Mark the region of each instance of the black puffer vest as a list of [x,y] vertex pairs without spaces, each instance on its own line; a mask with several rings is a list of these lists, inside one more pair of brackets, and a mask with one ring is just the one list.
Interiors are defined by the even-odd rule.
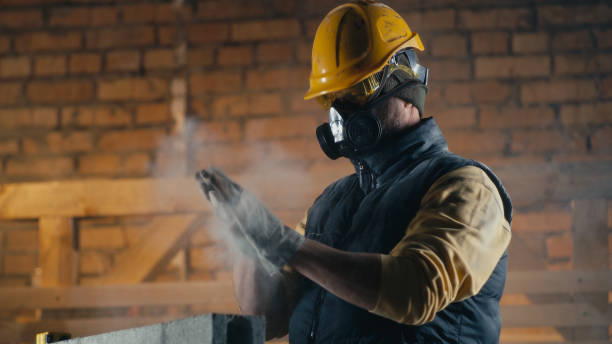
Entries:
[[[310,209],[306,226],[306,236],[335,248],[353,252],[388,253],[399,242],[417,211],[422,198],[436,179],[447,173],[463,166],[471,165],[481,167],[496,185],[503,200],[506,220],[511,221],[512,211],[510,199],[497,177],[485,165],[458,156],[448,151],[446,143],[434,120],[429,117],[407,132],[382,145],[377,151],[355,162],[357,173],[343,178],[327,187]],[[436,315],[434,320],[422,326],[404,325],[376,315],[343,301],[307,279],[300,280],[301,294],[290,320],[289,340],[293,343],[498,343],[501,324],[499,305],[505,282],[507,254],[504,254],[487,282],[478,294],[463,301],[451,304]]]

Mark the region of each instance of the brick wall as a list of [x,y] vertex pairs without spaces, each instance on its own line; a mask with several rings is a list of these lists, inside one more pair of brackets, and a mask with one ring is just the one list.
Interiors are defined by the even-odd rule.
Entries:
[[[213,164],[234,173],[245,170],[262,159],[279,162],[313,176],[313,187],[321,189],[327,182],[351,170],[346,162],[329,162],[320,151],[314,135],[315,128],[327,116],[314,102],[301,100],[307,88],[312,38],[322,16],[339,2],[328,0],[189,1],[176,6],[169,1],[107,0],[0,0],[0,183],[100,177],[116,178],[190,174],[198,168]],[[425,111],[442,127],[452,151],[488,163],[501,177],[515,201],[516,211],[510,269],[572,269],[575,259],[575,200],[596,199],[607,203],[608,234],[612,225],[612,36],[612,7],[602,1],[497,1],[475,0],[394,1],[388,1],[422,37],[426,50],[421,56],[422,63],[431,68],[431,82]],[[121,219],[86,219],[80,224],[83,278],[104,273],[113,263],[113,254],[131,245]],[[36,264],[35,223],[2,223],[0,234],[3,284],[26,283],[31,270]],[[200,233],[193,237],[186,256],[194,279],[210,278],[221,266],[207,265],[205,257],[215,254],[216,248]],[[286,216],[288,223],[299,219],[298,212]],[[169,270],[160,279],[177,277]]]

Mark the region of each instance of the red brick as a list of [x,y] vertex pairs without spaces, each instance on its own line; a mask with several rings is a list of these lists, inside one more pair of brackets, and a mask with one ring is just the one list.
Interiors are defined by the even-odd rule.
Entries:
[[108,71],[132,71],[139,70],[140,66],[140,55],[139,51],[135,50],[125,50],[121,51],[111,51],[106,54],[106,60],[105,69]]
[[127,78],[108,81],[100,81],[98,85],[98,98],[102,100],[153,100],[166,97],[168,90],[168,84],[166,80],[159,78],[154,78]]
[[137,107],[136,118],[136,124],[149,124],[162,123],[166,122],[170,120],[170,113],[169,108],[167,103],[153,103],[149,104],[142,104]]
[[177,15],[181,20],[188,21],[193,17],[193,12],[191,7],[187,6],[177,6],[173,3],[158,3],[155,9],[154,18],[155,23],[174,23],[177,19]]
[[244,144],[238,143],[229,143],[231,144],[213,145],[215,146],[208,145],[205,147],[196,147],[195,152],[195,166],[209,166],[214,165],[226,171],[243,171],[250,166],[252,162],[257,161],[258,155],[253,153],[257,153],[257,147],[250,147]]
[[575,6],[562,5],[546,6],[537,6],[538,22],[539,24],[545,26],[550,25],[567,27],[573,25],[597,23],[609,23],[609,21],[612,16],[612,8],[610,8],[609,4],[596,4],[598,5]]
[[310,41],[306,42],[301,42],[298,44],[297,51],[297,58],[299,62],[310,65],[311,64],[312,54],[312,43],[313,42]]
[[548,51],[549,47],[548,42],[549,42],[548,33],[539,32],[537,33],[514,33],[512,41],[512,49],[514,53],[531,53],[544,52]]
[[151,162],[149,155],[142,153],[135,153],[124,157],[122,164],[122,173],[129,175],[134,175],[141,176],[146,175],[149,173]]
[[502,54],[508,52],[508,43],[509,35],[504,32],[486,32],[482,33],[476,33],[472,34],[472,51],[476,54]]
[[282,104],[280,95],[275,93],[262,93],[260,94],[252,94],[225,96],[216,97],[212,105],[213,116],[216,118],[223,118],[237,116],[260,115],[280,114],[282,111]]
[[13,154],[17,153],[19,150],[19,144],[17,140],[3,140],[1,141],[0,142],[0,155],[4,155]]
[[523,29],[533,27],[530,10],[523,8],[518,9],[503,9],[481,10],[477,11],[473,10],[463,10],[459,12],[459,26],[464,28],[473,29],[492,29],[496,28],[513,29]]
[[4,273],[8,275],[31,275],[37,266],[37,257],[36,253],[6,253],[4,257]]
[[9,10],[3,9],[0,13],[0,29],[24,29],[39,28],[43,26],[43,20],[42,11],[38,10]]
[[130,23],[142,23],[153,22],[155,15],[156,9],[156,5],[152,3],[144,3],[140,4],[136,4],[124,5],[121,10],[123,22]]
[[15,104],[19,102],[22,98],[22,89],[23,87],[21,83],[15,82],[0,82],[0,105],[6,105]]
[[[268,141],[266,153],[266,162],[279,163],[279,164],[292,163],[300,163],[323,159],[324,155],[317,141],[311,137],[309,138],[302,138],[288,139]],[[300,211],[299,219],[295,222],[292,221],[292,224],[296,223],[303,217],[304,213]]]
[[599,49],[612,48],[612,29],[602,29],[598,30],[594,30],[595,38],[596,36],[597,46]]
[[305,24],[306,30],[306,38],[308,38],[308,41],[312,44],[314,36],[315,36],[316,30],[318,30],[319,25],[322,21],[318,19],[311,19],[306,21],[306,26]]
[[101,227],[81,228],[79,230],[79,247],[82,249],[119,249],[125,247],[125,239],[123,231],[120,227],[115,226]]
[[108,154],[98,154],[94,155],[86,155],[79,157],[78,164],[78,173],[84,175],[109,175],[116,174],[120,169],[120,158],[118,155]]
[[242,131],[238,121],[221,121],[217,122],[205,122],[198,126],[197,130],[195,133],[194,138],[196,142],[204,143],[219,142],[236,142],[241,140],[242,136]]
[[113,131],[102,134],[98,143],[98,145],[101,149],[111,151],[123,151],[149,149],[154,149],[158,147],[165,135],[165,131],[158,129],[140,129],[138,130],[133,130]]
[[526,83],[521,86],[521,101],[524,103],[552,103],[559,102],[584,101],[593,100],[597,98],[597,90],[596,83],[591,80],[565,80],[561,81],[554,81],[548,82],[542,81]]
[[226,23],[201,23],[199,24],[192,24],[187,26],[187,38],[190,43],[213,43],[222,42],[228,40],[230,35],[230,26]]
[[67,60],[65,55],[43,55],[35,58],[35,62],[34,71],[35,75],[40,76],[65,75],[67,68]]
[[75,54],[71,54],[69,60],[69,72],[72,74],[94,74],[99,72],[101,67],[101,57],[99,54],[91,53],[77,53]]
[[84,102],[93,100],[94,94],[94,90],[92,82],[81,80],[63,80],[61,81],[33,81],[28,84],[27,87],[26,93],[29,100],[36,103],[48,103],[46,104],[57,103]]
[[21,56],[17,57],[5,57],[0,59],[0,78],[24,77],[29,75],[31,71],[31,66],[30,68],[31,61],[29,57],[25,56]]
[[25,176],[48,177],[56,177],[68,175],[73,171],[73,162],[71,158],[63,157],[56,158],[32,158],[26,159],[22,158],[18,159],[8,159],[5,169],[6,176]]
[[0,52],[2,53],[9,52],[11,49],[11,39],[7,36],[0,36]]
[[39,136],[34,138],[23,138],[22,141],[22,150],[24,154],[29,155],[38,155],[42,154],[46,147],[46,143],[43,143],[43,139],[42,141]]
[[434,56],[442,56],[463,57],[467,55],[467,40],[465,36],[460,34],[452,34],[448,35],[438,36],[433,39],[431,43],[431,54]]
[[430,106],[426,106],[426,113],[424,117],[431,115],[435,118],[437,124],[442,128],[444,133],[446,128],[456,128],[460,127],[463,128],[474,127],[476,123],[476,109],[473,107],[466,107],[438,108]]
[[552,43],[552,49],[558,51],[584,51],[585,49],[589,49],[593,47],[594,43],[590,33],[586,30],[578,30],[580,31],[568,32],[560,32],[554,35]]
[[592,150],[598,152],[598,151],[603,152],[608,152],[612,150],[612,128],[606,127],[597,130],[593,135],[591,140]]
[[607,73],[612,72],[612,54],[596,54],[595,57],[597,68],[597,70],[601,73]]
[[275,19],[273,20],[261,20],[245,22],[235,22],[231,24],[231,39],[235,41],[270,40],[284,38],[298,38],[301,33],[299,22],[294,19]]
[[57,132],[52,132],[47,135],[47,145],[50,151],[54,153],[79,152],[88,151],[92,149],[92,142],[93,140],[91,132],[71,132],[67,133]]
[[249,71],[247,74],[246,84],[248,89],[257,90],[276,90],[299,89],[305,89],[308,87],[308,83],[310,72],[309,68],[282,67],[282,68],[273,69],[255,70]]
[[[608,228],[612,228],[612,202],[610,199],[608,202],[608,219],[607,224],[608,222]],[[609,234],[609,251],[612,252],[612,238]]]
[[214,71],[200,74],[192,74],[189,79],[190,89],[194,94],[205,93],[217,93],[237,91],[241,89],[242,83],[242,76],[240,72],[234,71]]
[[290,43],[273,42],[271,43],[262,43],[257,46],[256,53],[257,61],[261,63],[270,63],[289,62],[294,60],[294,46]]
[[62,126],[97,127],[122,126],[126,126],[130,124],[132,119],[130,113],[124,108],[117,106],[82,106],[80,107],[64,107],[61,111],[61,120]]
[[15,51],[22,52],[58,51],[75,50],[81,48],[81,33],[77,32],[65,32],[59,33],[40,32],[36,33],[26,33],[17,36],[15,40]]
[[157,29],[157,34],[159,42],[162,45],[174,45],[177,40],[178,40],[176,28],[175,26],[157,26],[156,31]]
[[7,250],[22,251],[36,251],[38,247],[38,232],[36,229],[32,229],[18,228],[20,229],[10,230],[6,231],[6,236],[5,247]]
[[116,24],[118,21],[118,9],[115,7],[96,7],[90,9],[89,17],[90,21],[87,26],[104,26]]
[[471,63],[468,61],[446,60],[440,61],[431,61],[427,62],[427,66],[431,71],[435,71],[435,81],[460,80],[466,80],[471,78]]
[[74,8],[67,7],[61,8],[52,9],[50,13],[49,25],[53,27],[95,27],[115,24],[118,19],[118,13],[116,8],[110,7],[82,8]]
[[196,17],[202,19],[235,19],[261,16],[267,13],[268,9],[264,8],[263,3],[255,2],[232,2],[216,0],[209,1],[198,3],[198,7]]
[[560,235],[548,237],[546,240],[547,255],[551,258],[571,258],[573,250],[573,241],[572,236],[568,234],[563,234],[565,235]]
[[553,109],[549,107],[511,107],[503,106],[498,108],[494,107],[485,107],[481,109],[480,118],[480,126],[484,129],[524,128],[543,128],[553,126],[555,119],[555,115]]
[[530,131],[515,131],[512,135],[513,140],[510,148],[512,152],[522,153],[527,152],[581,152],[586,150],[586,140],[578,137],[573,137],[569,134],[563,134],[556,130],[534,130]]
[[[608,77],[604,79],[602,83],[601,90],[602,96],[605,98],[612,98],[612,77]],[[1,91],[0,93],[1,95]]]
[[599,68],[596,54],[587,56],[576,54],[572,55],[554,55],[554,73],[557,75],[580,75],[597,73]]
[[475,74],[477,78],[507,78],[547,76],[550,74],[550,58],[547,56],[536,56],[532,57],[480,57],[475,60]]
[[4,129],[15,129],[31,127],[51,128],[56,126],[58,122],[57,117],[57,110],[50,108],[39,108],[36,107],[32,108],[4,109],[0,110],[0,127]]
[[584,125],[589,124],[607,124],[612,123],[612,102],[600,102],[595,104],[565,105],[562,106],[560,116],[561,122],[565,125],[573,125],[580,124]]
[[513,220],[512,227],[513,231],[520,232],[567,232],[571,231],[572,223],[572,217],[570,211],[558,208],[554,208],[546,208],[539,211],[523,212],[517,212]]
[[170,69],[175,67],[175,62],[174,51],[171,49],[156,49],[158,50],[146,51],[144,60],[145,68],[150,69]]
[[110,267],[111,263],[109,255],[94,251],[85,251],[79,254],[79,273],[87,275],[100,275],[108,271]]
[[187,62],[189,66],[211,66],[214,62],[214,50],[210,48],[201,48],[199,49],[190,49],[187,53]]
[[266,118],[248,120],[245,125],[245,136],[247,140],[261,140],[287,138],[302,137],[312,137],[318,124],[319,120],[316,116],[301,115],[299,116],[286,117]]
[[50,11],[49,24],[50,26],[69,27],[88,26],[91,21],[90,14],[90,10],[86,8],[58,8]]
[[445,90],[445,98],[449,104],[461,104],[484,103],[498,103],[506,100],[513,94],[510,85],[494,81],[485,81],[487,82],[469,83],[454,83],[447,86]]
[[87,48],[97,49],[120,48],[128,47],[130,48],[151,45],[154,43],[154,29],[150,26],[136,26],[138,27],[101,29],[94,31],[90,31],[86,33],[86,44]]
[[218,53],[218,59],[217,64],[221,66],[247,66],[252,65],[253,61],[253,50],[251,46],[237,46],[233,47],[223,47],[219,48]]
[[450,150],[460,154],[487,153],[493,152],[499,154],[502,152],[506,144],[507,139],[502,133],[489,131],[487,132],[455,130],[453,131],[447,131],[445,134]]
[[455,20],[456,14],[455,10],[451,9],[444,9],[440,10],[429,10],[416,15],[421,18],[417,26],[413,26],[412,21],[407,21],[408,25],[414,30],[420,32],[417,30],[431,31],[452,29],[456,26]]

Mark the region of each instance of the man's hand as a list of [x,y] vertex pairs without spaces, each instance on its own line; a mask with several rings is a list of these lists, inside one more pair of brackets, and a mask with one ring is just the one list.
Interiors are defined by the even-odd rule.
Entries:
[[279,219],[269,212],[255,196],[245,190],[214,167],[197,172],[196,177],[204,194],[214,208],[217,215],[227,227],[228,239],[230,245],[239,249],[247,256],[259,260],[268,273],[273,274],[278,273],[282,268],[295,254],[304,241],[304,237],[281,223]]

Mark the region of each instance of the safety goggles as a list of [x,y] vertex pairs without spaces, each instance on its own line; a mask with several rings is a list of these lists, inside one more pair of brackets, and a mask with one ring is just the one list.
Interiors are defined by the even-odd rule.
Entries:
[[400,51],[393,56],[382,70],[371,75],[365,79],[346,89],[317,97],[316,100],[326,109],[331,108],[334,103],[339,102],[346,104],[350,104],[356,107],[362,107],[377,97],[382,89],[385,82],[389,76],[399,72],[403,73],[407,80],[414,80],[426,85],[428,84],[428,69],[418,63],[418,59],[413,49],[405,49]]

